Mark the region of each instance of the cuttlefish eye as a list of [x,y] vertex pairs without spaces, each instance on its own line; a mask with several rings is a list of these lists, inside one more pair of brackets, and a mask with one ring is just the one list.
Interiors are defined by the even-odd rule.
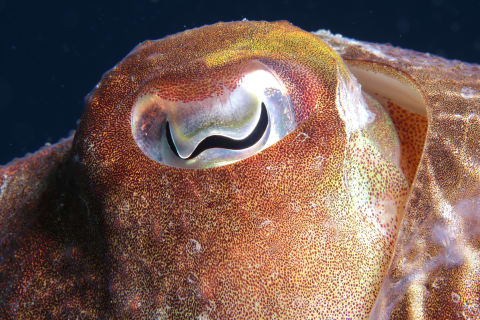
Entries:
[[149,92],[139,97],[132,110],[132,133],[137,144],[148,157],[165,165],[182,168],[203,168],[220,166],[241,160],[257,153],[273,144],[281,139],[296,127],[294,111],[285,86],[270,68],[257,61],[251,61],[239,69],[240,74],[235,75],[236,81],[231,89],[226,86],[219,92],[201,100],[185,101],[162,98],[154,92]]
[[90,96],[72,147],[72,155],[81,181],[89,211],[103,221],[107,254],[108,296],[115,318],[182,319],[246,319],[275,318],[288,319],[367,318],[374,304],[392,257],[409,186],[402,170],[402,152],[394,124],[376,97],[365,92],[337,53],[314,35],[286,23],[239,22],[203,27],[139,45],[104,77]]

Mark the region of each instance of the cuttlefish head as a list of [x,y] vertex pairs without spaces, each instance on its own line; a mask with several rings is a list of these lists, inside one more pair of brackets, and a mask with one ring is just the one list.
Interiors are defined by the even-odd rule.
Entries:
[[165,319],[242,319],[271,318],[306,319],[333,317],[368,317],[391,260],[408,190],[408,183],[401,169],[399,141],[390,117],[378,102],[364,92],[337,54],[318,38],[287,23],[239,22],[213,25],[180,33],[158,41],[148,41],[139,45],[121,62],[105,75],[91,95],[74,141],[73,156],[80,165],[82,175],[88,179],[83,188],[89,209],[104,221],[107,246],[111,308],[117,316]]

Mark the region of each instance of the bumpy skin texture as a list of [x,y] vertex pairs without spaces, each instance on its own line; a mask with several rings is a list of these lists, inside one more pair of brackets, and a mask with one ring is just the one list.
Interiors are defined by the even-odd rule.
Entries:
[[480,319],[480,194],[480,66],[448,60],[433,56],[377,44],[364,43],[319,31],[318,36],[338,51],[346,62],[355,65],[362,64],[371,69],[381,69],[387,74],[403,73],[414,81],[424,97],[429,124],[423,153],[410,194],[392,266],[382,288],[373,317],[383,319]]
[[[478,296],[478,221],[472,213],[478,210],[479,178],[477,169],[479,140],[478,68],[387,46],[365,44],[323,33],[319,35],[342,54],[346,62],[379,63],[394,73],[400,70],[412,76],[426,99],[429,125],[424,153],[411,192],[394,260],[385,281],[402,215],[397,212],[387,222],[379,211],[366,210],[386,199],[396,199],[399,209],[407,191],[405,180],[396,166],[376,154],[368,142],[372,131],[385,130],[372,126],[348,136],[335,104],[339,75],[349,76],[337,54],[312,36],[286,23],[271,24],[243,22],[196,29],[155,42],[144,42],[104,77],[90,98],[71,151],[71,139],[0,168],[1,284],[0,309],[8,318],[72,318],[221,319],[280,318],[289,319],[367,317],[376,301],[373,317],[414,318],[455,318],[463,312],[476,312],[473,306]],[[235,81],[235,69],[245,59],[258,58],[276,68],[292,94],[301,124],[292,134],[257,155],[228,166],[196,171],[165,167],[142,154],[131,137],[130,110],[136,94],[149,87],[172,99],[190,99],[216,93],[218,79]],[[342,181],[345,174],[367,182],[351,192],[353,185]],[[433,238],[435,232],[448,238]],[[448,121],[462,122],[457,128]],[[180,82],[185,86],[169,85]]]
[[[110,295],[114,314],[119,317],[146,318],[154,316],[173,318],[207,317],[217,319],[246,319],[269,317],[300,319],[330,316],[366,317],[372,307],[391,256],[400,220],[398,207],[402,207],[408,186],[398,168],[373,149],[367,129],[353,131],[348,139],[345,125],[336,108],[338,77],[349,77],[337,54],[312,35],[285,23],[252,23],[216,24],[182,33],[160,41],[143,43],[105,76],[91,96],[74,141],[73,153],[89,181],[84,187],[88,195],[90,209],[104,218],[109,252]],[[242,62],[256,59],[272,68],[286,85],[296,112],[298,128],[275,145],[245,160],[226,166],[202,170],[186,170],[169,167],[151,160],[142,153],[131,136],[130,112],[136,98],[147,90],[166,100],[196,101],[221,92],[222,84],[235,86]],[[392,202],[394,213],[382,214],[386,202]]]
[[61,140],[57,145],[45,147],[32,155],[12,162],[8,165],[0,168],[0,199],[1,203],[0,218],[1,233],[0,254],[0,319],[52,319],[81,317],[88,318],[99,318],[105,303],[107,280],[103,268],[104,247],[97,217],[92,216],[88,211],[84,201],[78,194],[68,163],[73,138]]

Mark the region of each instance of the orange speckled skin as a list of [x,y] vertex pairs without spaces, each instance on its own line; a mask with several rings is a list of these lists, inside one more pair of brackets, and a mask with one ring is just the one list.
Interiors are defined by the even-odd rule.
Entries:
[[[370,200],[389,198],[400,207],[408,189],[403,176],[394,165],[372,153],[367,146],[347,141],[344,122],[340,119],[335,103],[338,75],[349,76],[336,53],[313,36],[287,23],[261,23],[241,22],[208,26],[140,45],[105,76],[91,95],[74,140],[73,155],[77,160],[80,174],[88,180],[83,186],[89,209],[104,218],[109,261],[109,292],[113,316],[123,318],[140,318],[165,317],[173,319],[203,317],[214,319],[254,319],[273,318],[303,319],[329,316],[364,318],[369,314],[392,256],[400,216],[396,214],[384,221],[366,205],[353,207],[347,189],[351,188],[360,198],[364,193],[344,181],[344,169],[367,180]],[[211,169],[187,170],[165,166],[145,156],[132,139],[130,117],[135,99],[144,92],[154,93],[163,99],[187,101],[198,100],[221,93],[222,85],[233,88],[243,61],[259,60],[275,71],[289,91],[299,124],[297,130],[273,146],[245,160],[226,166]]]
[[[344,319],[476,319],[480,317],[480,170],[480,67],[398,48],[356,41],[326,32],[309,34],[287,23],[240,22],[198,28],[157,41],[143,42],[105,76],[90,96],[73,143],[71,138],[0,167],[0,319]],[[209,169],[193,170],[172,168],[150,159],[140,150],[132,136],[131,108],[138,95],[154,93],[163,99],[193,101],[221,93],[221,88],[234,88],[246,63],[253,59],[270,67],[286,86],[298,121],[297,129],[272,146],[251,157],[229,165]],[[377,121],[348,134],[348,124],[339,115],[337,92],[342,79],[351,78],[344,63],[408,80],[422,95],[427,117],[408,112],[385,96],[385,106],[397,131],[402,155],[396,165],[384,146],[395,141],[388,115],[371,105]],[[371,89],[370,96],[378,97],[384,94]],[[339,56],[318,37],[338,52]]]
[[421,157],[411,189],[392,265],[385,280],[375,308],[374,319],[480,319],[480,169],[480,65],[448,60],[434,56],[384,45],[361,42],[319,31],[318,36],[339,52],[347,63],[354,65],[363,65],[366,69],[380,70],[394,77],[398,74],[406,75],[416,86],[423,96],[428,122],[428,127]]

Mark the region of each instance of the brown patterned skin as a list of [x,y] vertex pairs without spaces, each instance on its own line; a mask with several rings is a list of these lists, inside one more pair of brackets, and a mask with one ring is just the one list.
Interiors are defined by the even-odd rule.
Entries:
[[364,64],[366,68],[374,69],[382,66],[395,77],[395,73],[406,74],[423,94],[429,123],[423,153],[410,194],[392,266],[382,288],[373,317],[383,319],[480,319],[480,230],[479,226],[480,198],[480,66],[445,59],[385,45],[363,43],[319,31],[319,37],[338,50],[347,63]]
[[[377,157],[369,142],[370,133],[358,130],[347,140],[345,125],[336,111],[336,95],[338,76],[348,76],[338,56],[315,37],[286,23],[236,23],[214,25],[176,35],[157,42],[147,42],[141,45],[105,76],[91,97],[75,138],[73,152],[89,181],[85,188],[91,210],[99,213],[105,221],[109,255],[110,293],[114,314],[119,317],[137,318],[164,317],[173,318],[251,319],[269,317],[300,319],[330,316],[347,317],[365,317],[371,309],[392,254],[401,210],[408,187],[399,169],[385,158]],[[153,161],[144,155],[131,137],[130,113],[136,98],[148,90],[167,100],[196,101],[215,94],[223,80],[234,85],[242,63],[254,59],[261,61],[272,68],[287,86],[299,121],[298,129],[273,146],[250,158],[227,166],[202,170],[188,170],[172,168]],[[391,202],[393,212],[384,215],[381,207]],[[216,39],[206,45],[206,39]]]
[[[449,319],[467,312],[477,316],[479,223],[472,213],[478,209],[479,185],[477,168],[479,144],[479,68],[387,46],[365,44],[323,33],[319,36],[334,48],[342,47],[342,56],[347,62],[380,63],[391,71],[409,74],[426,99],[429,125],[425,149],[411,191],[393,263],[384,281],[395,246],[407,185],[399,169],[372,145],[395,140],[389,133],[387,118],[380,109],[372,109],[383,122],[358,130],[348,137],[345,124],[337,113],[335,92],[343,67],[339,57],[311,35],[285,23],[273,24],[245,22],[232,24],[219,24],[182,33],[157,42],[144,42],[105,76],[90,98],[70,152],[71,139],[0,168],[0,221],[2,240],[0,250],[0,311],[8,317],[23,318],[252,319],[368,318],[376,300],[373,317]],[[135,95],[149,87],[173,99],[191,99],[214,93],[218,79],[235,82],[235,68],[251,58],[268,60],[289,88],[301,122],[297,129],[278,143],[252,157],[227,166],[203,170],[186,170],[166,167],[143,155],[131,137],[130,112]],[[404,145],[405,137],[413,136],[416,142],[422,134],[421,124],[412,132],[400,129],[404,117],[424,124],[423,120],[387,107],[399,132],[401,149],[419,150],[418,143]],[[404,157],[399,161],[409,181],[420,157]],[[399,210],[387,222],[382,215],[384,199],[393,199]],[[345,184],[342,179],[345,172],[355,179]],[[372,199],[379,207],[371,216]],[[198,57],[211,57],[198,65]],[[450,121],[462,122],[459,127],[451,126]],[[449,207],[451,212],[447,221],[444,213]],[[239,50],[224,50],[229,44]],[[205,42],[217,38],[206,49]],[[173,86],[181,78],[184,86]]]
[[97,218],[90,215],[84,203],[77,193],[75,185],[70,177],[68,161],[72,143],[72,138],[62,140],[54,146],[47,146],[34,154],[12,162],[8,165],[0,168],[0,199],[1,203],[0,218],[1,233],[0,260],[0,319],[52,319],[81,317],[86,318],[98,318],[105,303],[106,280],[103,265],[104,246]]

